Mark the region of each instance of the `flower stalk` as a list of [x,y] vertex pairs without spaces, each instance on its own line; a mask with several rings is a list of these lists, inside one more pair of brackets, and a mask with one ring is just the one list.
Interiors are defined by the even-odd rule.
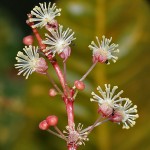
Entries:
[[98,61],[95,61],[92,65],[88,70],[82,77],[79,81],[83,81],[94,68],[96,65]]
[[65,103],[66,107],[67,114],[68,118],[68,126],[72,127],[74,123],[74,105],[73,107],[74,102],[73,98],[69,98],[65,97],[63,99]]
[[49,129],[47,131],[52,134],[62,139],[63,139],[65,138],[55,132]]
[[[65,96],[64,97],[63,99],[65,103],[66,107],[67,114],[68,118],[68,125],[71,126],[74,124],[74,113],[73,104],[73,100],[72,98],[68,98],[67,95],[68,95],[67,88],[70,89],[67,86],[65,74],[63,74],[56,60],[52,59],[51,58],[50,56],[50,62],[55,70],[56,73],[58,77],[64,92],[64,95],[61,91],[51,78],[47,72],[48,79],[49,78],[53,85],[57,90],[58,91]],[[45,49],[46,48],[45,44],[42,43],[42,39],[36,28],[32,28],[33,33],[34,33],[37,40],[39,44],[41,50]],[[71,146],[68,146],[68,149],[72,149]],[[72,95],[72,93],[69,93],[69,95]],[[51,132],[53,131],[49,130],[47,131]],[[34,24],[29,24],[30,26]],[[75,150],[75,148],[76,148],[78,147],[74,147],[74,149]]]
[[62,95],[63,95],[63,93],[57,85],[53,79],[48,72],[46,74],[48,78],[56,90]]
[[32,15],[30,14],[26,15],[28,16],[27,24],[30,26],[38,42],[39,46],[41,50],[41,51],[46,48],[46,45],[42,43],[42,39],[37,29],[38,28],[35,28],[31,27],[35,24],[33,22],[29,22],[29,21],[32,17]]

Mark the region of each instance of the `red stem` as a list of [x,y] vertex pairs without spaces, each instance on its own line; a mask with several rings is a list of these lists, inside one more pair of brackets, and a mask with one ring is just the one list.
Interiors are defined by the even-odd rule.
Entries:
[[66,109],[68,118],[68,124],[71,128],[74,124],[74,110],[73,105],[74,101],[73,100],[66,97],[63,98],[66,105]]
[[[54,68],[58,77],[64,92],[64,95],[63,99],[65,103],[66,107],[67,114],[68,118],[68,124],[71,128],[74,124],[74,112],[73,105],[74,101],[73,98],[74,94],[74,90],[70,90],[69,92],[70,92],[68,95],[67,89],[69,89],[69,88],[66,83],[65,78],[56,60],[50,55],[47,56],[47,57],[50,61],[50,62]],[[33,32],[35,35],[41,50],[42,52],[46,47],[46,45],[42,43],[42,39],[36,28],[32,28],[32,26],[34,23],[27,22],[27,24],[31,27]],[[77,146],[75,145],[67,145],[68,149],[69,150],[77,150]],[[29,13],[28,18],[32,17]]]
[[67,93],[66,88],[66,84],[65,79],[61,70],[57,62],[55,61],[53,62],[51,62],[51,63],[55,70],[59,78],[59,80],[61,84],[64,91],[65,96]]
[[[39,34],[37,29],[32,27],[34,24],[33,22],[29,22],[29,20],[27,20],[26,22],[31,28],[36,38],[41,49],[41,51],[46,48],[46,45],[42,43],[42,39],[40,35],[41,34]],[[26,15],[28,16],[28,19],[32,18],[32,15],[30,14]]]
[[41,51],[46,48],[46,45],[42,43],[42,39],[38,32],[36,28],[32,28],[33,33],[35,34],[36,38],[38,41],[39,45],[41,49]]

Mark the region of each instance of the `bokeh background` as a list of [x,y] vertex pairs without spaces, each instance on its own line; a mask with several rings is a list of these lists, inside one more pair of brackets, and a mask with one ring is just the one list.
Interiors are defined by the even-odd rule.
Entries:
[[[78,149],[89,150],[93,149],[98,150],[148,150],[150,149],[150,123],[149,119],[150,111],[150,27],[150,1],[146,0],[61,0],[57,0],[58,7],[62,8],[62,16],[57,18],[60,24],[73,29],[77,38],[72,46],[72,56],[68,59],[67,66],[67,77],[72,87],[74,80],[79,79],[91,65],[91,51],[87,48],[91,41],[94,40],[96,35],[100,37],[104,34],[108,37],[113,37],[113,43],[119,43],[120,54],[117,63],[111,63],[110,66],[98,64],[85,81],[86,87],[85,91],[78,94],[75,106],[75,117],[76,123],[83,123],[85,127],[92,124],[97,117],[97,105],[89,101],[91,95],[91,91],[96,91],[96,87],[105,83],[109,83],[113,85],[118,85],[120,90],[124,90],[123,96],[128,97],[132,100],[134,104],[138,105],[139,117],[135,126],[128,130],[123,130],[119,125],[108,122],[97,128],[93,132],[90,136],[90,141]],[[43,1],[39,0],[1,0],[0,3],[0,150],[63,150],[67,148],[63,140],[38,129],[39,122],[52,113],[59,116],[59,127],[63,130],[67,123],[65,108],[63,103],[59,96],[51,99],[48,95],[48,91],[51,85],[46,77],[36,74],[31,75],[27,81],[22,76],[16,76],[17,72],[14,67],[16,53],[23,48],[22,37],[32,34],[30,28],[25,24],[26,16],[34,6]],[[50,65],[49,70],[54,79],[57,81],[57,78]],[[44,29],[39,31],[43,33]],[[58,61],[61,65],[61,60]]]

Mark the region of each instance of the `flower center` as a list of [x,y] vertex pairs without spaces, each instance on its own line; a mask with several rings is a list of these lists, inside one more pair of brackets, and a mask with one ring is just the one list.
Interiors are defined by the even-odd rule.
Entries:
[[98,53],[104,57],[107,57],[108,56],[108,52],[107,51],[100,48],[97,50]]
[[44,21],[47,22],[51,22],[52,18],[48,15],[45,15],[44,17]]
[[37,62],[38,64],[38,59],[32,59],[29,63],[29,64],[34,71],[36,70]]
[[64,40],[60,39],[57,41],[56,47],[56,51],[57,49],[58,54],[62,52],[62,48],[63,50],[66,46],[66,42]]
[[76,143],[78,140],[80,135],[79,134],[77,131],[71,131],[68,138],[68,143]]

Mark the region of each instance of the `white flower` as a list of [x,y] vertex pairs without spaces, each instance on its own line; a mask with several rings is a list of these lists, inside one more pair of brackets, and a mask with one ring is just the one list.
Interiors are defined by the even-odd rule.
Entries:
[[88,141],[90,139],[87,138],[88,132],[82,132],[83,125],[82,125],[79,123],[77,127],[77,129],[75,129],[75,123],[72,127],[66,126],[66,130],[68,131],[63,131],[63,133],[67,134],[66,139],[67,137],[67,143],[70,144],[78,146],[84,144],[85,145],[84,141]]
[[122,103],[120,103],[114,112],[113,116],[111,117],[110,118],[111,121],[120,123],[121,121],[123,124],[123,129],[129,129],[131,125],[132,128],[135,124],[135,121],[133,121],[139,117],[139,115],[135,113],[137,113],[137,107],[135,104],[132,108],[131,105],[132,107],[132,102],[130,100],[126,100],[123,106],[122,107]]
[[30,18],[29,21],[32,22],[37,22],[31,27],[35,28],[37,27],[41,27],[41,28],[46,25],[49,24],[51,24],[56,16],[60,16],[61,15],[60,13],[61,9],[56,9],[56,7],[55,3],[51,5],[51,2],[48,3],[48,7],[46,4],[46,3],[45,1],[43,5],[43,3],[39,3],[40,6],[35,6],[31,12],[32,15],[36,17],[34,18]]
[[44,74],[48,67],[43,57],[39,58],[38,47],[32,47],[31,45],[29,46],[24,46],[26,47],[22,49],[24,50],[25,54],[23,52],[19,51],[17,55],[16,59],[18,63],[16,65],[15,63],[15,68],[19,69],[19,71],[18,75],[20,75],[22,72],[24,77],[25,76],[26,76],[26,80],[27,79],[29,75],[36,71],[36,72]]
[[90,100],[98,103],[99,107],[99,113],[100,113],[105,117],[106,117],[110,116],[113,112],[113,111],[117,106],[118,108],[118,103],[124,101],[128,99],[126,98],[121,98],[120,96],[123,92],[123,90],[122,90],[115,95],[114,94],[116,90],[119,87],[115,86],[113,87],[111,91],[110,86],[110,84],[106,85],[108,84],[105,84],[105,91],[103,91],[99,85],[97,88],[97,89],[101,95],[102,96],[99,96],[93,92],[91,93],[93,96],[94,97],[90,99]]
[[46,40],[43,41],[43,43],[48,45],[49,46],[45,49],[45,53],[46,52],[48,53],[46,54],[53,53],[53,56],[55,56],[55,53],[61,54],[64,50],[68,49],[69,51],[69,46],[73,40],[77,39],[73,37],[74,33],[71,29],[67,28],[67,30],[63,31],[63,26],[61,25],[59,25],[59,27],[56,31],[54,30],[49,31],[51,32],[52,36],[51,36],[47,34],[44,35],[47,37]]
[[91,46],[90,44],[89,47],[93,52],[93,62],[97,62],[97,61],[102,63],[106,63],[109,64],[108,60],[110,60],[110,58],[113,62],[117,62],[115,61],[119,58],[118,57],[113,55],[113,53],[118,53],[119,51],[119,49],[115,49],[118,47],[118,44],[114,44],[114,43],[110,45],[110,43],[112,39],[113,38],[108,39],[104,37],[106,36],[102,36],[103,40],[102,38],[101,44],[98,38],[97,36],[96,38],[98,45],[96,45],[94,41],[91,42]]

